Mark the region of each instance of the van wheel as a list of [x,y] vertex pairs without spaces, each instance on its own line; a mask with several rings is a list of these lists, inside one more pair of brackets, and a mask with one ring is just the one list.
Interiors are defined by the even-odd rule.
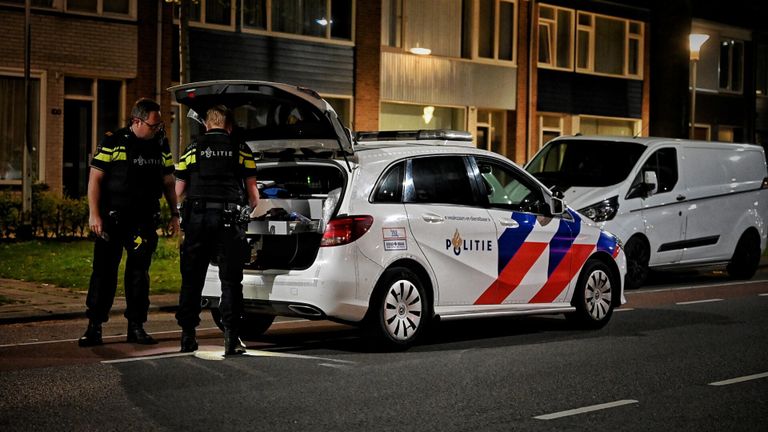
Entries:
[[[273,315],[255,314],[243,314],[240,325],[239,335],[241,339],[248,340],[252,340],[256,339],[265,333],[272,324],[275,318]],[[224,331],[224,327],[221,318],[221,314],[218,308],[211,308],[210,311],[214,322],[220,330]]]
[[401,267],[394,267],[385,271],[377,283],[372,299],[368,325],[372,335],[390,349],[405,349],[413,345],[424,331],[431,315],[431,310],[424,286],[418,276],[411,270]]
[[627,272],[625,280],[626,289],[635,289],[640,287],[644,284],[649,272],[648,266],[650,257],[650,251],[646,242],[636,237],[630,239],[625,246],[624,249],[627,261]]
[[614,307],[613,297],[614,293],[613,288],[618,286],[615,276],[607,265],[597,260],[590,260],[585,265],[579,277],[571,303],[576,308],[575,312],[567,314],[566,318],[583,328],[596,329],[603,327],[611,318]]
[[742,235],[738,242],[732,258],[727,267],[728,275],[734,279],[751,279],[756,272],[760,261],[760,241],[758,237],[751,232]]

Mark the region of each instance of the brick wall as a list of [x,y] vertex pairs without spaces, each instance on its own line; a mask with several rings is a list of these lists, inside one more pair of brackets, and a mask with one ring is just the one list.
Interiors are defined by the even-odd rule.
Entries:
[[[44,140],[39,147],[43,155],[44,181],[56,192],[62,193],[63,128],[64,88],[64,76],[71,76],[129,81],[137,77],[137,58],[136,51],[138,34],[136,22],[109,20],[52,12],[33,12],[31,18],[31,69],[34,74],[42,73],[45,81],[45,112],[41,113],[44,132]],[[0,40],[0,72],[5,71],[17,74],[24,73],[24,11],[20,8],[3,7],[0,11],[0,27],[3,31],[3,36]]]
[[356,1],[355,64],[354,116],[353,129],[358,130],[379,130],[379,124],[381,41],[381,1],[376,1]]

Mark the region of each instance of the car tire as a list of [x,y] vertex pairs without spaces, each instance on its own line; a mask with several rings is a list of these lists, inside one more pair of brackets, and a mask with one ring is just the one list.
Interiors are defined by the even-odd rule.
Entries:
[[413,345],[425,331],[431,317],[431,305],[424,285],[418,276],[408,268],[400,267],[393,267],[384,272],[377,283],[371,300],[368,321],[368,329],[372,334],[373,338],[385,348],[392,350],[399,350],[406,349]]
[[758,236],[751,232],[747,232],[742,235],[738,242],[732,257],[727,267],[727,271],[730,278],[735,279],[747,280],[752,278],[756,272],[760,261],[760,241]]
[[642,286],[645,282],[648,276],[649,272],[650,249],[647,243],[642,238],[634,237],[629,240],[625,245],[624,250],[627,262],[627,273],[625,279],[625,289],[636,289]]
[[[271,315],[257,314],[244,314],[241,319],[239,334],[239,338],[246,340],[252,340],[256,339],[265,333],[273,323],[275,316]],[[210,310],[212,318],[214,322],[220,330],[224,331],[224,327],[221,318],[221,314],[218,308],[211,308]]]
[[612,270],[603,262],[596,260],[589,260],[584,266],[578,279],[571,302],[577,311],[565,315],[568,319],[582,328],[595,329],[603,327],[611,318],[614,308],[614,295],[618,295],[618,287],[617,278]]

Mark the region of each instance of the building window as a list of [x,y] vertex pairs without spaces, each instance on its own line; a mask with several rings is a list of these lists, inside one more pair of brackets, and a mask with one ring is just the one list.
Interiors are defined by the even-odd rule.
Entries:
[[[209,27],[221,29],[234,29],[234,17],[235,9],[233,0],[198,0],[189,2],[189,19],[190,25],[198,27]],[[179,14],[179,7],[177,4],[174,8],[174,18],[178,20]]]
[[516,14],[515,2],[508,0],[478,0],[478,13],[479,17],[478,24],[477,54],[479,58],[513,62],[515,58]]
[[382,0],[382,26],[381,43],[383,46],[400,47],[402,38],[402,0]]
[[540,5],[538,25],[539,33],[539,46],[538,63],[540,67],[569,70],[573,70],[573,66],[572,62],[573,56],[573,10],[544,5]]
[[744,42],[737,40],[725,38],[720,40],[719,88],[724,91],[742,93],[744,52]]
[[242,24],[244,29],[248,30],[269,32],[315,38],[345,41],[351,41],[353,28],[353,0],[242,0]]
[[579,124],[576,130],[583,135],[602,135],[625,136],[635,136],[639,134],[641,130],[641,121],[636,119],[625,119],[604,117],[578,116],[577,120]]
[[543,147],[548,142],[553,139],[563,135],[563,117],[559,115],[543,114],[539,116],[539,147]]
[[583,72],[637,78],[642,78],[642,61],[644,24],[640,22],[582,12],[578,12],[578,18],[576,48],[576,71]]
[[[60,8],[60,5],[55,5],[55,3],[59,3],[55,0],[31,0],[31,7],[44,8]],[[0,0],[0,3],[4,4],[6,3],[23,6],[25,5],[25,0]]]
[[466,130],[465,117],[465,109],[427,105],[416,105],[386,102],[381,103],[380,130],[407,130],[430,129],[443,129]]
[[477,117],[476,143],[477,147],[497,153],[502,155],[506,155],[506,142],[505,137],[506,115],[506,111],[490,110],[482,110],[478,110]]
[[[19,184],[22,177],[25,136],[25,85],[23,77],[11,76],[0,76],[0,112],[4,113],[0,126],[0,184]],[[40,137],[41,131],[40,117],[41,107],[41,91],[39,78],[31,78],[30,105],[31,144],[34,150],[32,156],[32,177],[36,180],[40,179],[39,172]]]
[[[65,0],[65,8],[67,12],[82,13],[103,15],[133,16],[133,12],[136,0]],[[48,3],[52,5],[54,3],[52,0],[47,2],[38,2],[41,3]]]
[[755,81],[756,94],[762,96],[768,96],[768,44],[757,44],[756,47],[756,83]]

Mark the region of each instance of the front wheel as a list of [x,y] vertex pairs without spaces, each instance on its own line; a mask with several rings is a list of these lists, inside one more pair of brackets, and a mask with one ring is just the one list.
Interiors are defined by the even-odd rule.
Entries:
[[650,250],[646,242],[636,237],[629,240],[625,245],[624,249],[627,261],[626,289],[635,289],[642,286],[647,278],[649,271]]
[[425,330],[431,316],[431,310],[425,288],[419,277],[408,268],[396,267],[385,271],[376,286],[371,302],[369,316],[369,329],[375,338],[384,343],[386,347],[394,349],[405,349],[413,345]]
[[565,315],[581,327],[595,329],[603,327],[611,318],[614,307],[613,298],[614,294],[618,295],[618,291],[614,292],[614,288],[619,286],[610,268],[605,264],[596,260],[590,260],[585,265],[579,277],[572,300],[572,305],[576,308],[575,312]]
[[[253,340],[264,334],[272,324],[275,318],[273,315],[255,314],[243,314],[240,322],[239,337],[245,340]],[[210,310],[212,318],[217,327],[223,331],[225,330],[221,319],[221,314],[218,308],[211,308]]]

